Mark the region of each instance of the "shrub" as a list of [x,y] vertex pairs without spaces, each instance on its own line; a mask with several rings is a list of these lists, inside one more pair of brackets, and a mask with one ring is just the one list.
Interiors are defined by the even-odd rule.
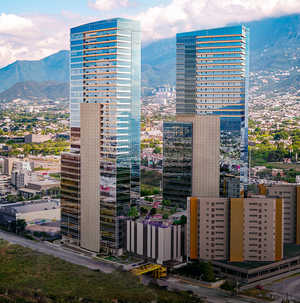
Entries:
[[227,291],[234,291],[234,286],[232,285],[227,281],[221,285],[220,288]]

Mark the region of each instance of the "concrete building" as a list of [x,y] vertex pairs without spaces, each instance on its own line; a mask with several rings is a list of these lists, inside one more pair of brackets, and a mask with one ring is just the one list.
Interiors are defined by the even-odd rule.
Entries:
[[38,143],[47,141],[51,140],[51,136],[49,135],[32,134],[28,135],[25,135],[25,143]]
[[29,188],[27,189],[31,189],[35,190],[40,191],[44,190],[46,195],[47,193],[48,195],[48,190],[51,188],[55,187],[59,187],[60,186],[60,182],[58,181],[39,181],[37,182],[29,182],[27,187]]
[[11,176],[5,175],[0,175],[0,186],[7,186],[11,184]]
[[19,189],[20,188],[27,187],[29,182],[36,182],[38,181],[37,176],[38,175],[37,172],[26,170],[13,170],[11,173],[11,184],[16,187],[15,188]]
[[225,198],[197,197],[188,198],[187,235],[187,254],[190,259],[219,260],[227,260],[232,262],[255,261],[280,261],[283,257],[283,200],[280,198],[268,198],[265,196],[256,195],[249,198]]
[[146,222],[141,223],[141,222],[127,220],[123,225],[124,233],[124,241],[123,247],[124,251],[131,251],[135,254],[145,258],[150,259],[154,262],[160,264],[164,264],[167,262],[173,262],[177,263],[183,261],[183,257],[186,253],[185,246],[185,226],[178,225],[176,226],[168,224],[164,224],[161,222],[150,223]]
[[17,159],[15,158],[6,158],[4,159],[3,174],[11,176],[11,172],[13,168],[13,163],[17,161]]
[[[283,235],[283,242],[286,243],[296,244],[300,244],[300,186],[296,184],[275,184],[273,185],[258,185],[257,190],[257,194],[264,195],[268,197],[279,197],[283,199],[283,218],[284,222]],[[296,223],[299,222],[299,224]]]
[[13,162],[13,166],[12,170],[25,170],[32,171],[33,173],[34,169],[34,162],[30,162],[20,161],[18,160]]
[[50,200],[50,202],[41,200],[42,201],[28,201],[15,203],[7,205],[0,206],[0,224],[7,224],[14,220],[20,219],[24,219],[29,224],[32,222],[36,222],[38,221],[42,223],[56,220],[60,220],[60,204],[59,200]]
[[[141,103],[140,99],[141,83],[141,33],[140,22],[121,18],[115,18],[91,23],[72,28],[70,37],[71,41],[71,153],[62,154],[61,184],[62,212],[64,219],[62,223],[62,232],[63,240],[71,239],[87,249],[94,251],[99,251],[101,245],[109,248],[112,252],[121,253],[123,244],[122,223],[131,207],[139,204],[140,194],[140,111]],[[63,222],[69,222],[71,219],[74,223],[72,234]],[[72,152],[75,158],[80,154],[79,159],[72,159]],[[76,182],[78,173],[80,182]],[[77,218],[77,209],[80,214]]]

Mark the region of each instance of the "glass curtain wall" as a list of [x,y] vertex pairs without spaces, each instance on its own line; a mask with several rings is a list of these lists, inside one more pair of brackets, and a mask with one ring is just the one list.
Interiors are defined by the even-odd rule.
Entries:
[[163,127],[163,141],[164,147],[163,170],[163,199],[172,201],[172,205],[178,204],[181,208],[186,206],[187,197],[191,197],[192,171],[192,135],[193,130],[192,123],[176,122],[164,122]]
[[[220,115],[221,134],[220,143],[220,196],[243,197],[246,192],[248,161],[248,102],[249,80],[249,30],[243,26],[236,26],[224,28],[213,29],[177,34],[176,75],[177,99],[176,115]],[[236,190],[228,190],[228,185],[231,189],[234,185]]]
[[100,156],[100,182],[99,186],[100,194],[100,223],[101,245],[119,250],[122,246],[122,221],[126,216],[131,206],[139,205],[140,189],[140,105],[141,71],[141,29],[139,21],[116,18],[87,24],[71,29],[71,133],[77,131],[77,137],[71,136],[72,146],[72,152],[80,152],[80,103],[101,103],[101,117]]

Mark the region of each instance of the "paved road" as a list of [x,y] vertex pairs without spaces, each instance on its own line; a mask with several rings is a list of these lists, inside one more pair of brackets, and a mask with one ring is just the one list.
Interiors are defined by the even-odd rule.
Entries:
[[295,300],[299,301],[300,299],[300,276],[295,276],[293,277],[287,278],[277,282],[271,283],[270,285],[266,285],[265,288],[266,289],[272,290],[275,294],[276,300],[276,302],[282,302],[282,299],[286,299],[287,298],[290,300]]
[[50,254],[70,262],[87,267],[91,269],[98,269],[102,272],[107,273],[111,273],[116,267],[116,266],[83,256],[67,251],[60,247],[48,242],[37,243],[20,236],[15,235],[11,233],[0,230],[0,238],[8,241],[12,244],[17,244],[45,253]]
[[[225,303],[229,300],[235,303],[242,303],[246,302],[251,303],[261,303],[266,301],[257,300],[257,299],[246,297],[238,297],[238,298],[230,296],[230,292],[221,291],[220,289],[206,287],[184,282],[172,277],[165,278],[156,281],[161,285],[168,285],[170,289],[185,290],[191,290],[197,295],[206,297],[205,302],[212,303]],[[148,285],[152,277],[146,276],[142,276],[142,284]]]

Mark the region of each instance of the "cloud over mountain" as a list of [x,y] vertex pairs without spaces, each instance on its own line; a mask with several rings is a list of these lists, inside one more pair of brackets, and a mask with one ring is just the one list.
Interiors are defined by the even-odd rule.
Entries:
[[[136,0],[112,0],[108,1],[100,0],[90,0],[85,3],[91,11],[91,16],[84,16],[77,12],[63,11],[59,14],[54,15],[43,13],[23,14],[19,15],[1,13],[0,18],[0,68],[17,60],[37,60],[63,49],[69,49],[69,28],[85,23],[118,16],[142,20],[142,41],[144,46],[158,39],[172,37],[178,32],[190,31],[200,29],[219,27],[229,24],[259,20],[269,17],[275,17],[292,14],[300,13],[300,0],[294,0],[201,0],[165,0],[163,4],[146,8]],[[97,14],[93,15],[96,10]]]

